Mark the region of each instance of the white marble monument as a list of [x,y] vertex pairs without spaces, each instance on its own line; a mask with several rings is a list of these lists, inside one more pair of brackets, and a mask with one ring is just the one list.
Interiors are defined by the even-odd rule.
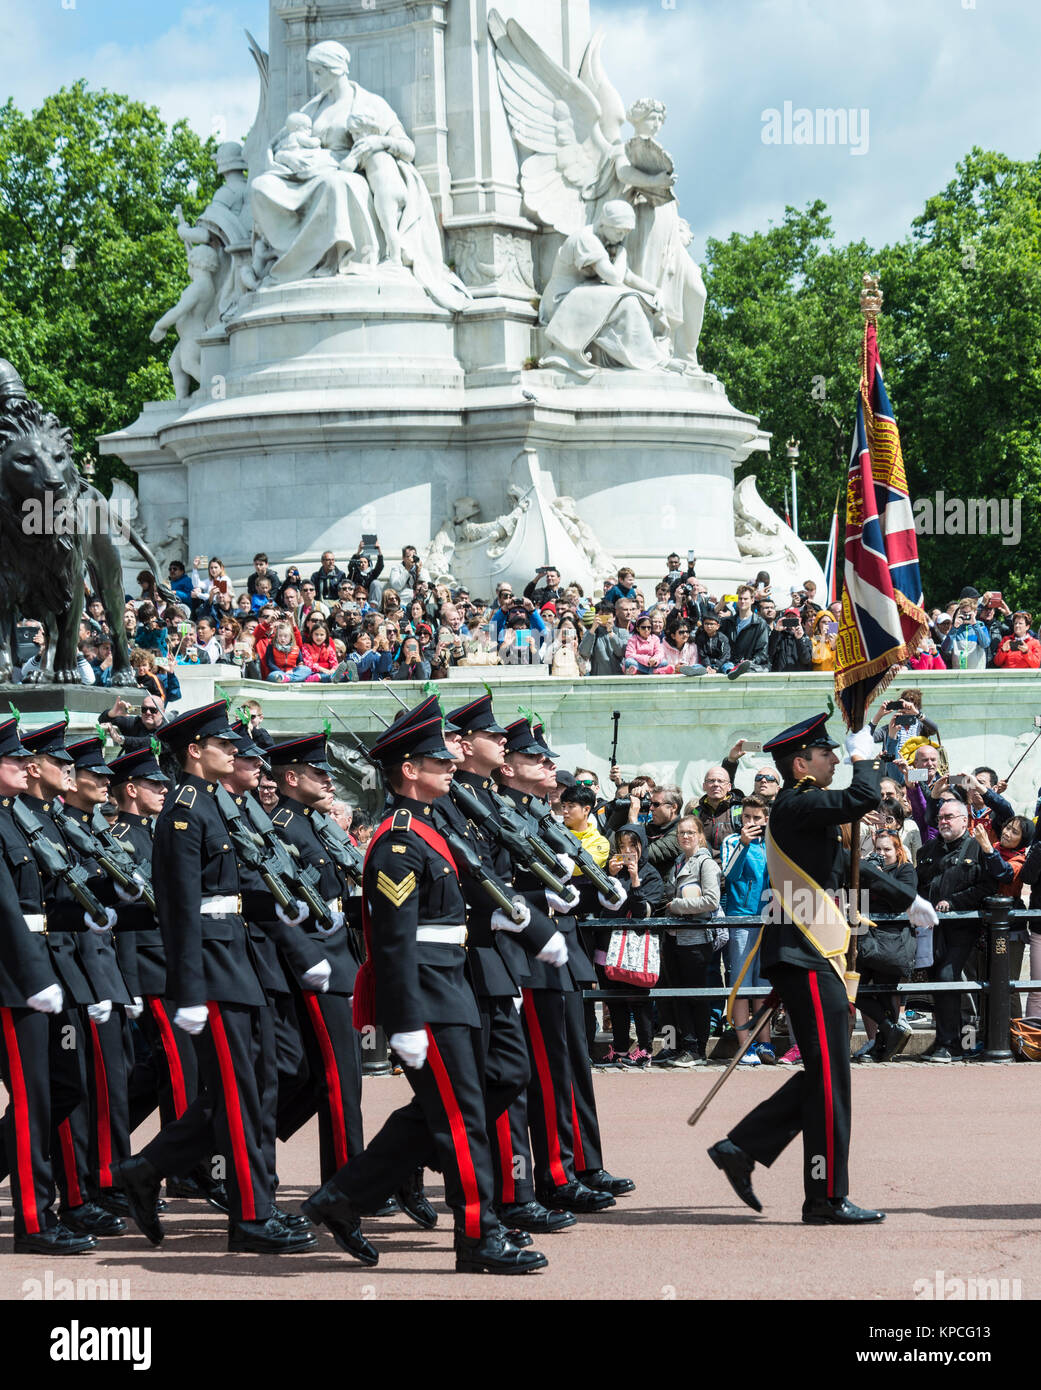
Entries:
[[245,144],[226,143],[217,154],[224,183],[194,228],[175,210],[192,280],[152,335],[179,334],[171,363],[177,399],[147,404],[138,420],[100,442],[139,473],[139,521],[154,542],[188,526],[187,554],[219,555],[233,572],[247,569],[254,551],[307,566],[327,548],[345,558],[364,532],[376,532],[388,557],[410,542],[486,597],[499,577],[523,584],[545,562],[594,589],[623,561],[653,584],[670,549],[696,551],[699,578],[723,592],[765,567],[778,587],[822,576],[809,550],[761,503],[747,478],[735,500],[734,468],[768,444],[754,417],[730,405],[723,384],[697,365],[705,292],[677,200],[683,177],[658,139],[666,108],[647,96],[626,107],[603,70],[600,35],[590,38],[588,0],[500,0],[497,10],[448,0],[271,0],[268,54],[250,37],[261,83],[257,117]]

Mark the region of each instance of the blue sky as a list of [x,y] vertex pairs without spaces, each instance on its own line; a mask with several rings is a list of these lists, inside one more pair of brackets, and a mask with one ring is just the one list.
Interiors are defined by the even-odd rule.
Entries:
[[[956,160],[975,143],[1026,159],[1041,150],[1041,115],[1036,68],[1041,46],[1041,5],[1031,0],[875,0],[867,7],[840,0],[592,0],[593,24],[604,24],[606,69],[627,104],[639,95],[658,96],[669,106],[662,140],[677,162],[680,207],[695,231],[694,251],[702,256],[706,237],[764,228],[781,217],[785,205],[825,199],[841,240],[863,237],[875,245],[901,237],[925,199],[951,179]],[[156,103],[170,121],[184,115],[205,135],[221,127],[233,136],[248,128],[256,102],[256,80],[241,32],[247,26],[266,47],[267,0],[221,0],[220,4],[130,0],[6,0],[0,7],[0,52],[38,55],[4,71],[0,93],[25,109],[76,77]],[[867,111],[866,153],[854,156],[846,144],[764,144],[764,112],[787,103],[796,108]]]

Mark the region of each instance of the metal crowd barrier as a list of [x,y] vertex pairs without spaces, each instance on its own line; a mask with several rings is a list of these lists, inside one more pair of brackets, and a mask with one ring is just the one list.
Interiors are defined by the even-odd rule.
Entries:
[[[1034,922],[1041,924],[1041,909],[1012,908],[1010,898],[994,896],[983,900],[978,910],[940,913],[940,923],[955,921],[978,922],[988,933],[988,979],[984,981],[927,981],[864,986],[857,994],[931,994],[953,992],[984,995],[987,1001],[984,1061],[1008,1061],[1014,1056],[1009,1046],[1011,1015],[1011,994],[1041,989],[1041,980],[1011,981],[1009,965],[1009,932]],[[619,928],[659,933],[695,926],[717,928],[731,926],[747,928],[758,925],[762,919],[745,916],[726,916],[701,919],[670,916],[644,919],[606,920],[602,918],[577,919],[582,931],[609,934]],[[728,990],[723,985],[700,988],[652,988],[630,993],[624,990],[583,990],[584,1001],[644,1002],[677,998],[725,998]],[[768,986],[742,987],[739,996],[751,998],[766,997],[772,992]],[[906,915],[877,916],[873,920],[885,925],[900,924],[911,925]]]

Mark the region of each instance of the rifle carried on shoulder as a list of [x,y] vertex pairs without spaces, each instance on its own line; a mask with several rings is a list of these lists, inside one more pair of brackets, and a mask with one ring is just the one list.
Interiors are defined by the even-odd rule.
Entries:
[[271,866],[292,890],[297,900],[306,904],[313,919],[328,927],[332,925],[333,917],[326,901],[319,890],[320,874],[318,869],[301,861],[297,847],[281,839],[274,823],[256,799],[246,794],[244,798],[246,817],[259,837]]
[[72,863],[67,850],[47,836],[39,819],[29,807],[15,798],[12,802],[13,819],[25,837],[43,875],[62,881],[84,910],[99,926],[108,922],[107,911],[87,885],[90,877],[81,865]]
[[226,823],[238,857],[243,864],[257,872],[279,906],[293,917],[298,915],[297,900],[292,890],[284,880],[274,859],[266,849],[262,838],[247,822],[239,806],[219,781],[216,788],[216,803]]
[[538,837],[531,833],[521,818],[509,804],[500,798],[496,798],[495,810],[486,806],[467,784],[452,781],[448,794],[466,817],[477,825],[505,849],[516,862],[534,874],[554,893],[562,896],[567,890],[569,880],[563,877],[561,868],[554,854]]
[[568,828],[557,821],[549,804],[533,798],[530,804],[531,813],[538,823],[543,837],[550,848],[570,856],[582,873],[597,889],[601,895],[616,901],[616,892],[609,875],[604,872],[577,838]]

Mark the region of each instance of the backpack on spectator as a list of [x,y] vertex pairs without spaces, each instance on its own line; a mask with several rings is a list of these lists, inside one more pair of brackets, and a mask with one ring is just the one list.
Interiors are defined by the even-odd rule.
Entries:
[[605,974],[610,979],[617,982],[647,988],[653,987],[657,983],[660,972],[660,944],[656,935],[627,929],[619,929],[612,932],[606,954]]

